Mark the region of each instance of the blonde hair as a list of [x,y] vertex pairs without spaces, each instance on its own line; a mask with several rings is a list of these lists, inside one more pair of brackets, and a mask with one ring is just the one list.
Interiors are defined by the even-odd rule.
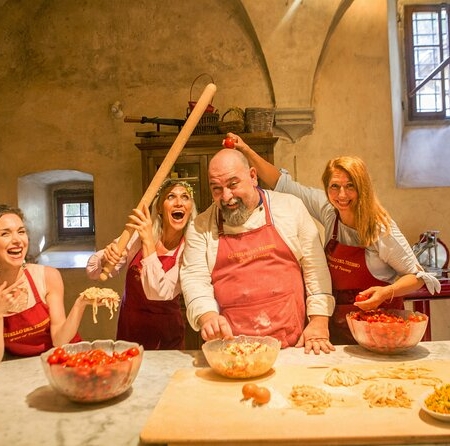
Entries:
[[355,223],[357,232],[359,236],[361,245],[366,247],[371,245],[379,239],[382,226],[384,226],[388,234],[391,230],[391,218],[389,214],[380,203],[377,197],[367,168],[364,162],[359,157],[353,156],[342,156],[330,160],[326,166],[322,176],[322,180],[324,188],[328,197],[328,188],[331,177],[335,170],[343,170],[349,177],[354,186],[358,196],[355,208]]
[[194,196],[193,187],[187,182],[180,179],[172,179],[168,178],[163,182],[150,206],[150,213],[152,221],[152,229],[153,237],[155,244],[160,239],[163,231],[162,219],[160,213],[160,209],[165,198],[168,192],[172,190],[175,186],[180,186],[184,187],[190,196],[193,204],[191,214],[187,223],[182,232],[185,233],[189,224],[192,222],[197,215],[197,211]]

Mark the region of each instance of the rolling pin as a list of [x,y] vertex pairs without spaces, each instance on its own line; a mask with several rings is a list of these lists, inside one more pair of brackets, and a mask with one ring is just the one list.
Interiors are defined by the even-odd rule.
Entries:
[[[215,84],[209,83],[205,88],[197,103],[184,124],[160,166],[156,172],[151,182],[137,206],[138,209],[142,209],[146,206],[150,206],[164,180],[166,179],[177,159],[213,97],[217,88]],[[134,231],[127,228],[125,228],[117,242],[119,252],[123,252],[127,245]],[[103,282],[108,278],[109,274],[113,269],[115,265],[111,265],[110,263],[106,263],[103,267],[100,278]]]

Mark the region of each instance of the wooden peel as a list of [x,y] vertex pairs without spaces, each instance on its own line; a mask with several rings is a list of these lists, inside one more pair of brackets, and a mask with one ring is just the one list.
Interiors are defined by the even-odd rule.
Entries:
[[[151,182],[136,208],[143,209],[145,205],[148,207],[157,194],[159,188],[162,184],[169,174],[173,166],[188,140],[213,97],[217,89],[214,83],[210,83],[205,88],[197,103],[184,124],[160,166],[156,172]],[[117,244],[119,253],[123,252],[134,231],[126,227],[118,240]],[[103,282],[108,278],[109,274],[115,266],[107,262],[103,267],[102,273],[100,274],[100,278]]]

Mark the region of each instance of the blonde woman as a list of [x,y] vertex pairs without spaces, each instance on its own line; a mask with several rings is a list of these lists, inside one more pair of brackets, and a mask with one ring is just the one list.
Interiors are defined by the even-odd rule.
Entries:
[[241,151],[256,169],[259,177],[269,186],[277,191],[289,193],[301,198],[310,214],[323,225],[325,233],[324,245],[333,286],[333,294],[336,300],[336,307],[330,322],[330,341],[335,344],[355,344],[347,325],[345,315],[358,307],[363,310],[375,309],[378,307],[400,309],[404,308],[402,296],[420,288],[425,284],[429,292],[433,294],[440,291],[440,284],[437,279],[423,270],[406,239],[388,213],[379,202],[374,190],[370,176],[365,164],[360,158],[353,156],[343,156],[330,160],[327,164],[322,176],[324,190],[304,186],[294,181],[286,171],[278,169],[258,155],[237,135],[227,134],[235,140],[235,148]]
[[124,252],[119,254],[116,239],[103,250],[97,252],[88,260],[87,273],[91,279],[98,279],[106,262],[116,266],[110,275],[115,276],[125,267],[126,273],[125,290],[120,309],[117,332],[117,339],[141,343],[146,350],[172,349],[183,349],[185,323],[180,307],[180,293],[179,271],[184,247],[184,235],[187,224],[196,216],[196,211],[192,188],[187,182],[176,179],[168,179],[162,185],[151,206],[151,211],[147,208],[142,210],[134,209],[127,227],[135,231]]

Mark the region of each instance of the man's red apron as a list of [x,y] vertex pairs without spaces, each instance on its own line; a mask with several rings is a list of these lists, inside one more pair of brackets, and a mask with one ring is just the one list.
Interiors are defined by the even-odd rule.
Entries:
[[[152,301],[147,299],[141,281],[141,268],[142,250],[139,250],[127,270],[125,291],[122,301],[119,315],[117,335],[117,339],[140,343],[147,350],[184,349],[184,337],[185,325],[181,311],[179,294],[173,300],[163,301]],[[178,252],[182,243],[181,242],[175,253],[171,256],[158,256],[165,273],[175,265]]]
[[301,269],[294,255],[273,226],[269,209],[264,194],[260,192],[265,212],[266,224],[259,228],[237,235],[223,234],[223,217],[220,211],[218,220],[219,238],[217,258],[212,274],[212,280],[215,295],[220,307],[220,312],[229,322],[234,335],[245,334],[245,335],[272,336],[281,341],[282,347],[295,346],[303,330],[305,322],[305,310],[304,287]]
[[[4,318],[4,334],[5,348],[10,354],[20,356],[36,356],[53,347],[50,329],[50,319],[48,306],[41,299],[35,284],[29,272],[25,268],[24,272],[32,290],[36,302],[34,306],[16,314]],[[81,337],[77,334],[71,342],[77,342],[81,341]]]
[[[342,244],[337,241],[338,224],[339,217],[337,217],[335,223],[332,237],[325,247],[325,251],[331,276],[333,288],[333,292],[336,302],[336,306],[332,317],[330,320],[330,339],[333,344],[356,344],[356,342],[351,334],[346,321],[346,314],[352,311],[359,311],[359,308],[354,305],[355,296],[360,292],[373,286],[384,286],[389,285],[389,283],[379,280],[371,274],[367,266],[365,258],[365,248],[346,245]],[[403,299],[400,297],[393,299],[391,303],[385,302],[381,305],[382,308],[399,309],[404,309],[403,303]]]

